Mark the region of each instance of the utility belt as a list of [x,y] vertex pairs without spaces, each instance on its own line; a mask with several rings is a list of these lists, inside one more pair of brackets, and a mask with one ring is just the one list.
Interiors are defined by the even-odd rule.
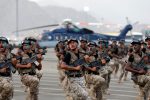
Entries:
[[90,72],[92,71],[88,72],[90,71],[86,72],[86,74],[95,75],[99,75],[99,73],[97,72]]
[[71,74],[66,76],[70,77],[82,77],[84,75],[80,74]]
[[11,77],[11,73],[0,73],[0,76],[5,77]]
[[34,75],[32,76],[36,75],[36,73],[30,72],[26,73],[22,73],[21,75],[26,75],[24,74],[30,75]]

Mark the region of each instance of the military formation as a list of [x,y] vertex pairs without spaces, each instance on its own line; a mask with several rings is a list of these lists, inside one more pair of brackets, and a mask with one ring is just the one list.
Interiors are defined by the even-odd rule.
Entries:
[[[65,94],[66,100],[104,100],[105,95],[110,95],[109,89],[112,76],[117,77],[118,72],[120,68],[120,74],[118,78],[118,84],[126,81],[129,71],[131,74],[131,79],[135,88],[138,88],[139,95],[137,97],[138,100],[150,100],[150,96],[149,92],[150,88],[150,37],[145,38],[145,42],[136,40],[129,45],[125,45],[125,41],[113,41],[109,42],[105,40],[98,40],[98,42],[88,41],[85,39],[78,40],[74,39],[67,40],[58,42],[55,48],[55,52],[58,59],[57,67],[59,76],[60,85],[63,89]],[[38,43],[36,39],[32,37],[28,37],[23,40],[20,46],[17,47],[17,52],[12,52],[12,47],[6,37],[0,37],[0,100],[12,100],[14,91],[13,82],[13,74],[17,73],[20,77],[20,81],[24,87],[24,92],[26,92],[26,100],[38,100],[40,81],[43,73],[41,73],[43,56],[46,52],[46,48],[41,48]]]
[[63,88],[64,92],[65,92],[66,100],[104,100],[105,95],[110,95],[109,89],[111,78],[111,76],[117,77],[117,75],[120,68],[120,74],[118,78],[118,84],[119,84],[126,81],[129,71],[131,74],[131,79],[135,88],[138,88],[139,95],[137,96],[137,100],[150,100],[149,89],[150,91],[150,51],[149,53],[150,47],[150,37],[147,37],[143,43],[143,41],[135,40],[129,45],[125,45],[125,41],[113,41],[99,40],[97,43],[92,41],[88,41],[85,39],[78,40],[74,39],[67,40],[63,41],[59,41],[55,48],[55,52],[58,59],[58,63],[57,68],[58,68],[60,84]]
[[0,37],[0,100],[12,100],[13,96],[14,87],[13,86],[13,79],[12,74],[16,73],[20,76],[20,80],[25,87],[25,91],[27,95],[26,98],[26,100],[38,100],[39,87],[39,83],[42,76],[42,73],[39,71],[42,69],[42,65],[41,63],[43,59],[42,54],[43,56],[46,52],[45,49],[40,47],[37,42],[37,40],[31,37],[29,37],[25,38],[19,47],[17,47],[17,51],[16,53],[12,53],[12,49],[7,38],[3,37]]

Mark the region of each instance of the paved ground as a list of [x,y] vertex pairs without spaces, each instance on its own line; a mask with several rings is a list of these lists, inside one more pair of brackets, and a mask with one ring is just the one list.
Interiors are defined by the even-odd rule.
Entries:
[[[43,62],[43,71],[44,73],[40,83],[40,89],[39,100],[65,100],[64,94],[62,89],[59,85],[57,70],[56,71],[57,60],[54,53],[53,49],[49,49],[48,52],[49,53],[45,56],[45,60]],[[117,78],[114,78],[112,77],[110,88],[110,92],[111,94],[107,96],[104,96],[108,99],[106,100],[135,100],[137,95],[138,95],[137,90],[138,89],[133,88],[133,84],[131,80],[130,82],[130,77],[125,83],[119,84],[117,82]],[[14,89],[15,93],[14,94],[14,99],[12,100],[25,100],[25,93],[23,87],[21,87],[21,84],[19,76],[16,73],[14,76]]]

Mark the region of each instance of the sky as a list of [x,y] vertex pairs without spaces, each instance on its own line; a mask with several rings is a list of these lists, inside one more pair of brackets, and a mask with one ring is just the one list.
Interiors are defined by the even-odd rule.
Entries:
[[70,7],[80,11],[85,11],[91,14],[95,17],[96,17],[98,21],[102,21],[103,18],[103,21],[108,21],[118,23],[126,23],[126,19],[124,18],[128,17],[130,19],[131,23],[133,23],[137,21],[139,21],[139,23],[145,23],[150,24],[150,15],[149,11],[150,7],[150,0],[30,0],[28,1],[33,1],[38,3],[41,6],[45,6],[52,5],[59,6]]

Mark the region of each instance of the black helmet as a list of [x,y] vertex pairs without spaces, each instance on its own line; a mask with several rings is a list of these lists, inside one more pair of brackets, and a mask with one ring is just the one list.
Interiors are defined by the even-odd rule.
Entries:
[[86,45],[91,46],[96,46],[98,45],[94,42],[90,42]]
[[22,43],[22,45],[31,45],[31,42],[27,40],[24,40]]
[[78,40],[76,39],[71,39],[69,40],[68,40],[67,44],[68,44],[73,41],[77,43],[78,43]]
[[150,40],[150,37],[146,37],[145,41],[146,41]]
[[83,39],[83,38],[79,41],[82,42],[86,42],[87,43],[88,42],[87,39]]
[[35,38],[31,37],[27,37],[23,40],[26,40],[36,42],[37,40]]
[[135,45],[136,44],[141,45],[141,41],[137,40],[132,40],[134,41],[130,44]]
[[0,41],[3,41],[7,43],[8,44],[9,44],[8,39],[4,37],[0,37]]

